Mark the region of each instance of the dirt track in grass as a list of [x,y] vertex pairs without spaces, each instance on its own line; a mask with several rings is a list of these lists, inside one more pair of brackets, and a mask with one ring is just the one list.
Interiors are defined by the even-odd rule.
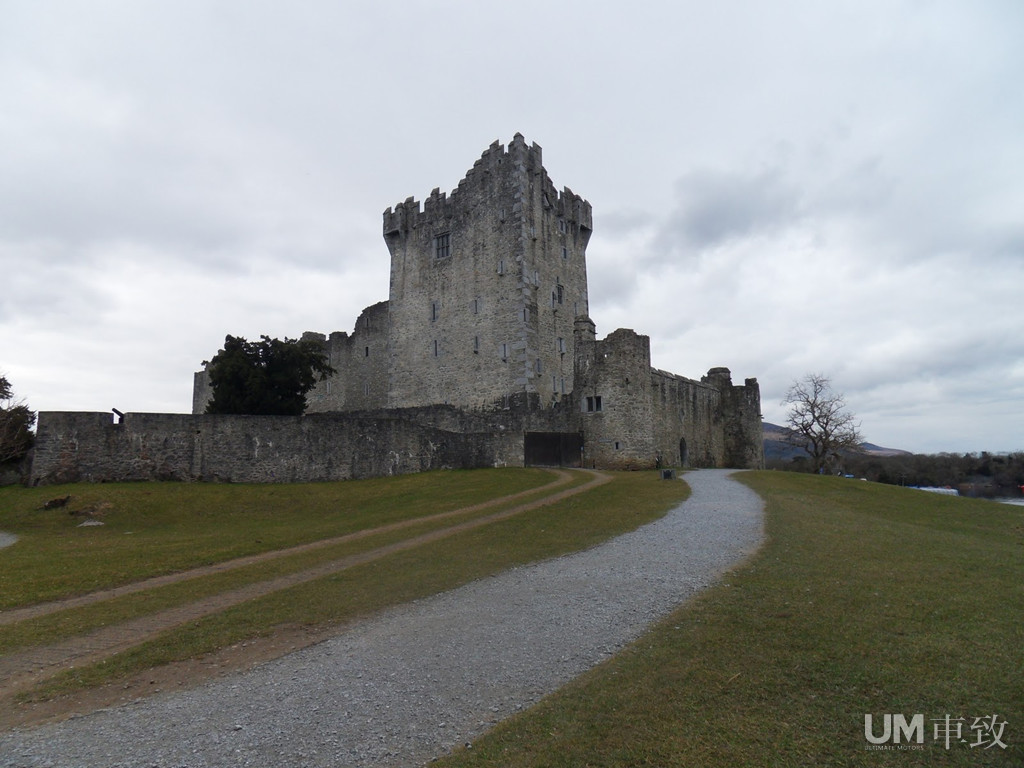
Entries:
[[384,557],[511,517],[591,489],[612,479],[596,471],[587,483],[567,489],[557,490],[571,481],[571,473],[558,470],[554,481],[545,486],[494,499],[480,504],[332,538],[149,579],[80,596],[1,612],[0,626],[108,600],[144,590],[193,579],[418,525],[487,510],[545,490],[544,496],[512,507],[331,561],[301,571],[250,584],[47,646],[30,648],[0,657],[0,729],[58,719],[173,687],[188,687],[209,677],[249,667],[323,640],[344,627],[312,631],[304,628],[282,628],[269,636],[227,648],[201,659],[172,664],[137,675],[128,680],[42,702],[19,703],[14,697],[62,671],[95,663],[141,643],[165,631],[259,597]]
[[612,478],[595,471],[592,479],[581,485],[559,490],[573,478],[570,473],[558,470],[555,479],[547,485],[460,509],[362,530],[343,536],[208,565],[89,594],[0,612],[0,627],[65,610],[279,558],[354,541],[427,522],[435,522],[504,505],[546,491],[543,497],[496,512],[321,564],[276,578],[257,582],[53,644],[16,651],[0,658],[0,727],[5,728],[51,720],[94,709],[168,687],[186,687],[214,675],[245,668],[322,640],[342,628],[315,631],[299,628],[285,628],[267,637],[225,648],[207,657],[148,671],[132,679],[46,701],[19,703],[14,697],[63,671],[93,664],[166,631],[249,600],[304,583],[399,552],[427,544],[583,493]]

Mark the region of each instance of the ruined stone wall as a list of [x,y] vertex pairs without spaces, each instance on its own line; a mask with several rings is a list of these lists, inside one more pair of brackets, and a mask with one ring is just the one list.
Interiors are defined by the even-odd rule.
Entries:
[[654,425],[654,438],[658,453],[666,464],[703,468],[729,466],[725,458],[725,445],[721,407],[721,390],[707,383],[655,369],[651,373],[653,406],[658,415]]
[[577,322],[576,344],[577,350],[574,402],[579,411],[585,437],[585,465],[615,469],[652,468],[657,460],[653,438],[655,417],[650,396],[650,360],[649,337],[639,335],[628,329],[618,329],[601,341],[595,340],[592,321],[581,317]]
[[[336,331],[328,335],[307,331],[302,334],[301,339],[317,341],[322,345],[330,365],[336,370],[335,374],[320,382],[307,394],[307,413],[372,409],[385,407],[387,398],[388,366],[388,304],[385,300],[364,309],[357,320],[352,334]],[[212,396],[209,377],[205,369],[194,374],[192,414],[203,414]]]
[[[515,445],[521,445],[522,434],[529,431],[570,433],[581,432],[581,423],[569,397],[556,404],[545,403],[539,393],[520,393],[503,396],[482,408],[469,410],[454,406],[433,406],[411,407],[394,411],[418,423],[448,431],[464,431],[494,434],[496,440],[503,441],[510,435],[517,435]],[[523,462],[523,457],[514,458],[507,456],[502,459],[510,466],[520,466]]]
[[374,409],[386,407],[388,375],[388,341],[389,325],[388,302],[384,301],[364,309],[357,320],[352,334],[337,331],[328,336],[307,332],[302,338],[315,338],[322,342],[330,364],[336,371],[334,375],[316,385],[307,395],[309,413]]
[[429,426],[429,408],[421,415],[399,411],[346,414],[318,414],[299,417],[162,414],[125,414],[118,424],[110,413],[46,412],[39,413],[36,448],[31,471],[32,485],[79,481],[195,480],[242,482],[300,482],[354,479],[448,468],[468,468],[509,465],[522,466],[523,434],[512,430],[475,431],[472,419],[459,422],[457,415],[443,414],[458,431]]
[[191,412],[194,414],[204,414],[207,406],[212,398],[212,393],[209,377],[204,366],[204,369],[193,373],[193,387],[192,408]]
[[655,369],[651,372],[657,417],[655,421],[655,437],[659,453],[669,463],[680,463],[684,466],[705,467],[764,468],[759,388],[756,379],[747,379],[743,386],[733,386],[729,368],[716,367],[698,381]]
[[729,386],[722,389],[722,409],[724,416],[724,434],[726,451],[725,466],[755,469],[763,469],[765,465],[763,439],[763,421],[760,409],[760,398],[759,385],[756,378],[747,378],[742,386]]
[[745,386],[734,388],[727,368],[714,368],[700,382],[650,367],[649,337],[621,328],[599,341],[590,318],[578,318],[576,325],[576,381],[578,386],[573,398],[585,437],[586,465],[622,469],[664,466],[763,468],[759,392],[756,379],[748,379]]
[[495,141],[449,196],[435,189],[422,206],[411,198],[384,213],[383,230],[392,259],[390,290],[390,407],[404,407],[438,402],[478,408],[507,394],[541,392],[548,397],[572,390],[571,312],[587,310],[585,250],[592,224],[590,205],[567,189],[559,195],[542,167],[541,149],[517,134],[507,150]]

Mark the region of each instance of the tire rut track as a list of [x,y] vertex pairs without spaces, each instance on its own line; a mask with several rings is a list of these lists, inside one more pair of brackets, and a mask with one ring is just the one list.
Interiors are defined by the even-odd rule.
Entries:
[[0,611],[0,626],[38,617],[196,578],[227,572],[235,569],[284,557],[366,538],[372,535],[389,532],[428,522],[434,522],[496,506],[531,494],[553,489],[569,482],[572,475],[561,470],[555,470],[556,479],[548,484],[477,504],[424,517],[410,519],[330,538],[238,558],[164,575],[157,576],[134,582],[77,596],[50,601],[33,605]]
[[[594,488],[609,481],[611,476],[583,469],[594,477],[582,485],[553,493],[511,508],[344,557],[297,572],[250,584],[169,609],[107,627],[48,646],[31,648],[0,657],[0,702],[65,670],[98,662],[146,641],[165,631],[219,612],[249,600],[346,570],[350,568],[515,516]],[[551,490],[570,481],[571,473],[559,471],[556,481],[545,486],[469,507],[381,527],[336,538],[239,559],[212,566],[182,572],[169,580],[159,577],[65,601],[45,604],[50,608],[39,615],[97,602],[144,589],[224,571],[302,551],[307,551],[430,520],[434,521],[494,506],[547,488]]]

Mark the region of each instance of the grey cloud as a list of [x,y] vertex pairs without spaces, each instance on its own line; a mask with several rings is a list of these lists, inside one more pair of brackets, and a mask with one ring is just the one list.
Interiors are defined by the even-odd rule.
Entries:
[[800,216],[800,194],[778,169],[747,173],[733,171],[703,170],[690,172],[679,178],[676,184],[677,204],[655,242],[660,251],[671,251],[681,244],[697,249],[714,247],[735,239],[776,232],[793,224]]
[[5,281],[5,289],[0,295],[0,326],[29,321],[32,327],[58,327],[63,323],[72,325],[91,321],[95,315],[95,308],[103,304],[102,274],[86,268],[66,251],[53,243],[21,245],[0,241],[0,261]]
[[638,235],[642,236],[649,232],[656,223],[654,215],[647,211],[632,209],[621,209],[602,213],[595,213],[597,220],[596,224],[600,238],[617,239],[623,239]]

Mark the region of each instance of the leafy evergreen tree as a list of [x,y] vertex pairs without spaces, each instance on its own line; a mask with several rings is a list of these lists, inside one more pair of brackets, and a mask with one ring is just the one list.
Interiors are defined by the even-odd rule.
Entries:
[[7,378],[0,375],[0,464],[18,461],[25,456],[34,443],[34,436],[32,431],[37,415],[22,402],[14,400],[13,390]]
[[302,415],[307,406],[306,394],[315,386],[318,374],[321,381],[337,372],[330,365],[320,343],[312,340],[272,339],[264,335],[259,342],[248,342],[245,338],[227,335],[223,349],[210,361],[205,362],[211,385],[212,396],[205,412],[212,414]]

